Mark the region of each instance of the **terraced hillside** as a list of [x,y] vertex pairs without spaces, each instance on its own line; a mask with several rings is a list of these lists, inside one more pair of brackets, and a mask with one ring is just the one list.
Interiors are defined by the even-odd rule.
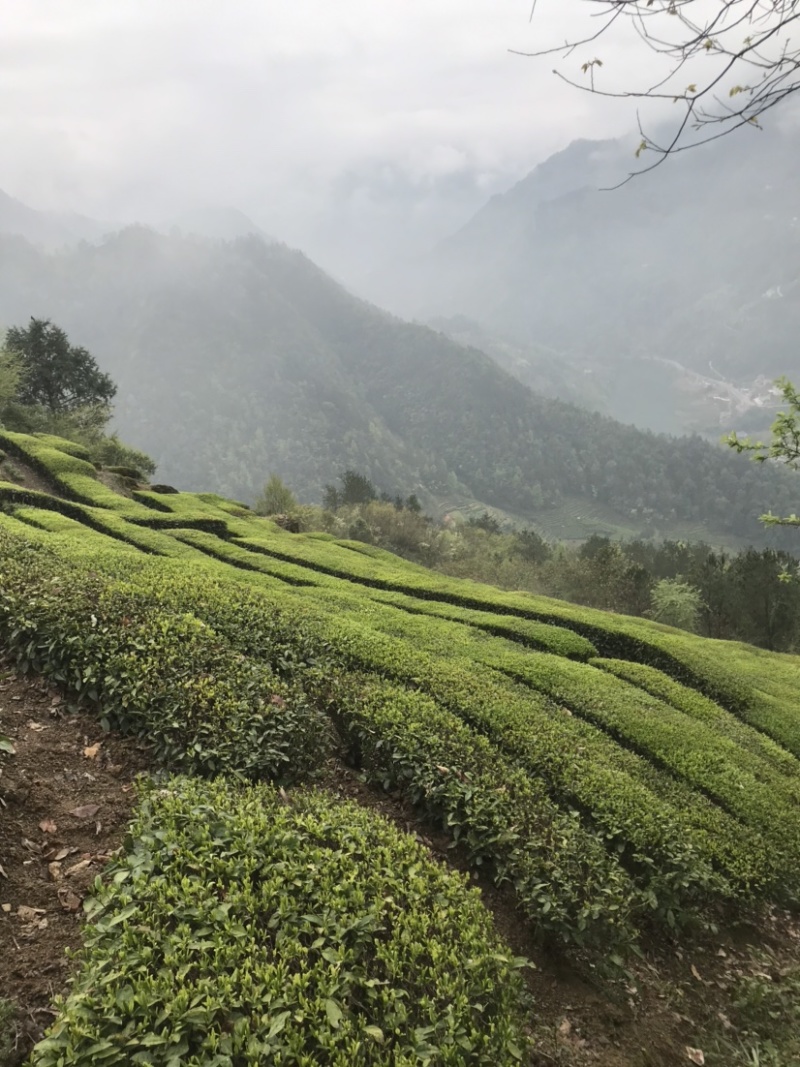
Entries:
[[[371,781],[402,796],[456,843],[463,860],[512,890],[520,915],[542,937],[614,958],[658,926],[673,930],[766,902],[795,905],[800,895],[800,660],[739,645],[703,640],[661,626],[436,575],[363,544],[286,532],[230,500],[141,485],[128,473],[98,472],[75,445],[57,439],[0,433],[1,475],[12,466],[17,482],[0,481],[0,639],[16,660],[100,709],[105,726],[146,737],[167,768],[184,776],[145,796],[132,850],[95,902],[101,917],[88,936],[80,979],[35,1064],[86,1063],[90,1046],[106,1062],[246,1064],[281,1048],[282,1063],[513,1063],[524,1055],[516,972],[476,899],[383,826],[307,792],[287,807],[275,789],[308,783],[335,747]],[[142,1033],[160,1034],[176,1012],[190,1020],[178,1036],[140,1048]],[[403,912],[418,934],[403,933],[380,902],[411,894]],[[269,1006],[258,1020],[229,1015],[256,990]],[[163,953],[158,982],[147,965],[155,923]],[[433,908],[442,937],[428,945],[419,913]],[[209,983],[223,973],[223,992],[208,1004]],[[255,952],[265,937],[275,947],[268,959]],[[449,950],[463,960],[455,986]],[[282,865],[281,894],[267,872]],[[309,1029],[311,1018],[325,1019],[321,1037]],[[383,945],[378,961],[364,946]],[[416,936],[420,954],[406,952]]]

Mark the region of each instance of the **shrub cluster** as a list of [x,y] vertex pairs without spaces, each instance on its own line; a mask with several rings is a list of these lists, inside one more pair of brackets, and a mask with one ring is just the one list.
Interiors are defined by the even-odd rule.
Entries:
[[344,1067],[410,1067],[416,1065],[511,1067],[526,1056],[520,964],[503,949],[476,892],[466,889],[463,878],[433,863],[413,840],[363,809],[316,794],[293,794],[288,802],[274,789],[176,779],[145,794],[131,833],[132,849],[96,888],[79,971],[54,1027],[33,1053],[32,1067],[121,1067],[136,1063],[159,1067],[250,1067],[259,1064]]
[[35,671],[64,687],[78,699],[101,705],[104,725],[137,734],[153,744],[157,757],[169,765],[207,775],[228,772],[254,779],[294,780],[310,773],[325,757],[329,734],[322,716],[310,708],[301,690],[279,680],[266,664],[245,657],[201,619],[148,595],[143,587],[112,580],[68,564],[35,545],[27,545],[0,533],[3,570],[0,592],[0,636],[21,669]]

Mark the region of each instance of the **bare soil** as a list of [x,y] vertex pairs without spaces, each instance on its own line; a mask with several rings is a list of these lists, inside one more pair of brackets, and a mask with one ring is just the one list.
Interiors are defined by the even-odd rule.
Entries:
[[133,777],[148,766],[147,754],[136,742],[103,734],[94,716],[69,712],[60,695],[45,683],[19,678],[5,670],[0,681],[0,724],[15,746],[15,754],[0,764],[0,996],[17,1004],[12,1057],[2,1067],[12,1067],[23,1060],[53,1018],[52,1000],[64,988],[70,967],[65,950],[79,948],[83,897],[114,851],[120,847],[134,802]]
[[54,495],[54,487],[52,483],[23,461],[13,457],[7,457],[0,462],[0,480],[10,482],[25,488]]

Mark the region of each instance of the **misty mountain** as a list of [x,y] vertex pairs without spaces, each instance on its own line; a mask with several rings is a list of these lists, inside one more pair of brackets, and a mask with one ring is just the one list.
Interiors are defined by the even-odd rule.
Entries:
[[274,240],[243,212],[233,207],[208,207],[186,211],[162,223],[158,228],[162,233],[170,233],[174,228],[181,233],[221,240],[233,240],[240,237],[253,236],[259,237],[269,243]]
[[629,141],[579,141],[544,162],[506,193],[494,197],[464,226],[410,272],[386,276],[385,288],[398,294],[392,305],[422,318],[467,315],[487,333],[528,349],[551,350],[568,373],[572,387],[587,369],[594,370],[596,390],[592,405],[622,419],[659,430],[697,430],[717,437],[725,429],[768,425],[772,380],[781,375],[800,376],[800,209],[796,194],[800,149],[795,128],[746,131],[671,159],[665,165],[611,190],[636,164]]
[[19,236],[42,248],[52,250],[84,240],[93,241],[100,238],[114,227],[78,214],[67,212],[45,212],[34,210],[0,190],[0,233]]
[[137,226],[93,246],[86,244],[48,255],[18,238],[0,238],[0,322],[24,324],[30,315],[52,319],[89,350],[119,385],[116,423],[123,438],[155,456],[162,479],[252,500],[272,470],[282,475],[303,498],[316,500],[344,467],[357,468],[390,493],[418,493],[426,508],[440,511],[489,506],[557,533],[556,513],[569,517],[573,537],[597,530],[638,533],[645,530],[761,539],[756,516],[768,508],[793,509],[793,477],[781,469],[758,469],[744,459],[696,438],[676,440],[645,433],[530,391],[480,350],[460,344],[427,327],[406,323],[351,295],[299,252],[250,237],[227,243],[157,233]]

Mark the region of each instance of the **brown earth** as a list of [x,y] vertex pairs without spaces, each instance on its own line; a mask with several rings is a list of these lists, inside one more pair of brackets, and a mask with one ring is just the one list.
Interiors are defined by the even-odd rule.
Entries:
[[13,457],[7,457],[0,461],[0,480],[10,482],[25,488],[45,493],[53,494],[53,487],[51,483],[27,464]]
[[17,751],[0,765],[0,997],[13,1001],[18,1007],[11,1058],[3,1067],[19,1063],[52,1020],[53,995],[63,990],[70,967],[64,951],[79,947],[81,906],[88,888],[122,841],[134,802],[133,777],[147,767],[147,755],[136,742],[104,735],[94,716],[69,712],[58,694],[45,683],[18,678],[6,670],[0,682],[0,726]]
[[[0,726],[16,747],[16,754],[0,762],[0,995],[17,1006],[11,1052],[4,1052],[0,1025],[0,1067],[18,1067],[53,1019],[53,998],[65,989],[72,965],[65,952],[79,948],[83,897],[112,854],[121,846],[134,802],[133,778],[148,767],[148,753],[134,741],[103,734],[94,715],[70,711],[56,691],[44,682],[19,678],[8,670],[0,674]],[[709,1030],[736,1036],[727,1023],[732,989],[739,977],[761,973],[778,979],[782,970],[800,962],[800,924],[785,913],[770,911],[728,932],[674,942],[651,941],[643,957],[628,965],[627,973],[612,980],[601,976],[588,960],[568,956],[560,946],[538,943],[515,908],[510,894],[473,875],[499,930],[515,952],[535,964],[524,972],[534,1002],[531,1027],[535,1043],[532,1065],[542,1067],[676,1067],[697,1063]],[[366,784],[357,772],[332,759],[320,785],[331,792],[373,809],[416,837],[441,861],[464,870],[464,856],[402,800]],[[713,1055],[707,1062],[727,1066],[726,1060]]]

